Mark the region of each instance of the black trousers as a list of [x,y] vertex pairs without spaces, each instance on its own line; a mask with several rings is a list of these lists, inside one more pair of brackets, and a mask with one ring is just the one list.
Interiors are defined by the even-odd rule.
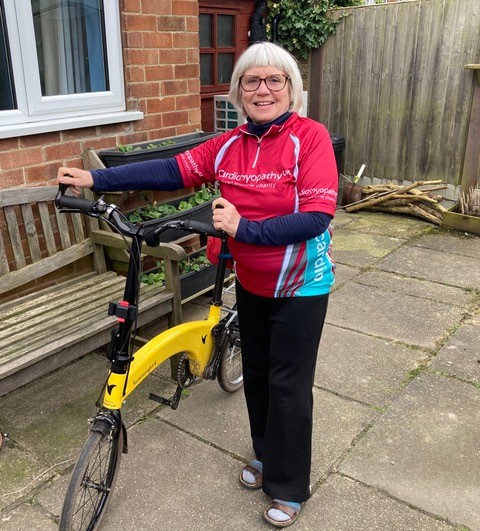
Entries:
[[310,478],[313,417],[313,395],[312,391],[317,354],[328,303],[328,294],[319,296],[288,298],[265,298],[247,292],[237,281],[236,291],[243,363],[244,387],[254,451],[257,459],[263,462],[263,490],[269,497],[302,503],[310,497]]

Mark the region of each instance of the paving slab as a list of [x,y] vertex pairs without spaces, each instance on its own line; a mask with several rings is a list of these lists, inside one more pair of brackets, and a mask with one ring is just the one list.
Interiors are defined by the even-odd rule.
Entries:
[[335,213],[335,216],[331,222],[334,232],[337,228],[345,226],[354,221],[356,216],[353,214],[346,213],[345,211],[341,209],[337,209]]
[[27,496],[33,487],[52,476],[53,474],[45,464],[37,459],[29,453],[24,451],[20,448],[14,447],[9,440],[4,446],[1,451],[0,458],[0,510],[9,506],[17,500]]
[[[151,419],[129,430],[129,435],[132,451],[124,456],[115,491],[108,513],[102,526],[102,531],[116,531],[120,529],[167,531],[189,530],[193,531],[220,530],[268,529],[268,524],[262,522],[261,513],[268,500],[263,493],[248,491],[239,485],[238,478],[241,463],[226,452],[219,451],[208,443],[171,426],[159,419]],[[134,451],[135,447],[142,451]]]
[[369,336],[353,331],[326,324],[323,332],[317,364],[315,382],[321,387],[364,403],[382,407],[386,407],[402,389],[410,371],[414,370],[427,357],[427,353],[419,349],[414,349],[385,340]]
[[436,348],[439,341],[443,340],[462,319],[463,313],[461,308],[438,302],[380,288],[351,282],[332,293],[326,318],[326,322],[341,327],[407,344],[431,349]]
[[45,513],[45,512],[40,506],[23,505],[7,513],[0,516],[0,526],[3,531],[53,531],[58,530],[58,524],[53,521],[51,515]]
[[[346,219],[348,219],[348,228],[359,233],[372,233],[401,238],[414,238],[430,231],[435,230],[435,226],[418,218],[410,216],[394,215],[386,213],[361,211],[356,213],[345,213]],[[334,219],[334,227],[337,220],[338,213]]]
[[431,233],[426,234],[412,241],[413,245],[441,251],[452,252],[459,255],[480,259],[480,236],[457,232],[437,230]]
[[420,247],[410,246],[398,249],[376,264],[375,268],[400,274],[467,289],[478,289],[480,285],[480,267],[476,258],[456,254],[452,248],[450,253]]
[[448,340],[436,356],[431,365],[432,369],[473,383],[480,384],[480,326],[474,325],[463,324]]
[[[239,392],[233,395],[225,394],[219,387],[209,382],[200,384],[192,389],[191,396],[182,403],[176,411],[165,408],[158,412],[158,416],[176,427],[229,453],[246,462],[254,457],[252,449],[246,409],[243,393]],[[313,442],[312,483],[317,482],[335,462],[339,457],[345,453],[355,438],[360,434],[376,415],[376,411],[371,408],[318,389],[314,389],[314,421]]]
[[452,531],[452,526],[396,500],[377,490],[347,478],[337,475],[332,475],[327,480],[314,494],[302,513],[302,522],[308,522],[310,530],[356,531]]
[[400,397],[384,415],[380,417],[339,467],[341,473],[387,493],[430,514],[440,516],[452,523],[478,530],[480,526],[480,475],[477,470],[480,459],[480,388],[449,378],[424,372],[411,382]]
[[335,279],[335,283],[333,289],[337,289],[340,286],[359,275],[361,273],[361,269],[338,263],[336,265]]
[[362,273],[355,277],[355,282],[381,288],[388,286],[388,289],[395,293],[397,292],[441,302],[446,302],[449,304],[467,308],[472,305],[477,296],[475,292],[471,290],[436,283],[425,280],[421,280],[397,274],[384,272],[384,271],[373,270]]
[[[96,410],[95,404],[107,375],[108,365],[102,352],[94,352],[69,365],[0,398],[0,429],[8,433],[10,439],[1,450],[0,469],[0,492],[13,492],[8,497],[0,498],[0,506],[10,503],[16,498],[22,498],[27,487],[31,489],[58,472],[71,467],[85,441],[88,434],[87,420]],[[148,393],[152,390],[168,393],[175,388],[169,379],[169,368],[165,364],[127,400],[122,413],[127,425],[158,408],[158,404],[148,400]]]
[[336,262],[345,264],[356,267],[366,267],[375,263],[405,243],[406,240],[374,233],[359,233],[351,229],[351,224],[335,231],[332,248],[332,256]]

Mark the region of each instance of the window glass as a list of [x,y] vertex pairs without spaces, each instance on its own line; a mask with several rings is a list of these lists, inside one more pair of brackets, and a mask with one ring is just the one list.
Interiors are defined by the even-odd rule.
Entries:
[[200,77],[201,85],[213,85],[213,78],[212,65],[213,59],[212,54],[200,54]]
[[141,119],[144,115],[139,111],[126,111],[124,71],[123,67],[120,16],[120,1],[109,0],[0,0],[0,139],[32,134]]
[[42,96],[76,94],[109,90],[106,71],[105,32],[104,25],[103,0],[31,0]]
[[222,53],[218,53],[218,61],[217,84],[229,83],[232,75],[234,63],[234,54]]
[[200,47],[212,47],[212,16],[207,14],[199,14],[199,41]]
[[11,110],[15,108],[14,90],[13,88],[8,45],[7,46],[6,30],[4,22],[3,7],[2,3],[0,1],[0,111],[5,110]]
[[234,46],[234,16],[228,15],[218,15],[217,22],[218,29],[217,32],[217,47]]

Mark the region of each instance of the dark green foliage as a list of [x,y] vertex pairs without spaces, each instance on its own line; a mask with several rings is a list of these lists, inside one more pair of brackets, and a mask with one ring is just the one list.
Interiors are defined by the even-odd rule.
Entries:
[[361,4],[361,0],[337,0],[333,1],[323,0],[270,0],[266,3],[268,7],[267,16],[267,34],[270,40],[272,39],[272,25],[274,17],[278,16],[279,44],[298,57],[304,59],[308,58],[311,49],[319,48],[330,34],[334,33],[343,16],[335,20],[330,17],[328,10],[335,7],[342,7]]
[[[211,265],[210,261],[206,258],[206,253],[203,251],[196,255],[191,256],[186,259],[179,262],[179,273],[181,276],[193,272],[197,272],[206,267]],[[164,266],[162,261],[156,261],[157,272],[147,273],[149,274],[143,273],[141,276],[141,282],[151,285],[156,285],[160,287],[162,286],[165,280],[165,273]]]

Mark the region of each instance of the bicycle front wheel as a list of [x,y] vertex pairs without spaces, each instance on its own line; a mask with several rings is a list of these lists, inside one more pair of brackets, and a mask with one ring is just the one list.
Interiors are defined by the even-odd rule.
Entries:
[[225,331],[222,341],[222,353],[217,376],[220,387],[225,391],[229,393],[233,393],[239,390],[243,385],[243,374],[240,338],[237,327]]
[[75,465],[67,491],[62,511],[59,531],[89,531],[97,529],[104,515],[112,493],[120,464],[123,446],[123,433],[121,422],[112,426],[108,425],[105,420],[98,420],[97,423],[105,423],[101,426],[94,425]]

